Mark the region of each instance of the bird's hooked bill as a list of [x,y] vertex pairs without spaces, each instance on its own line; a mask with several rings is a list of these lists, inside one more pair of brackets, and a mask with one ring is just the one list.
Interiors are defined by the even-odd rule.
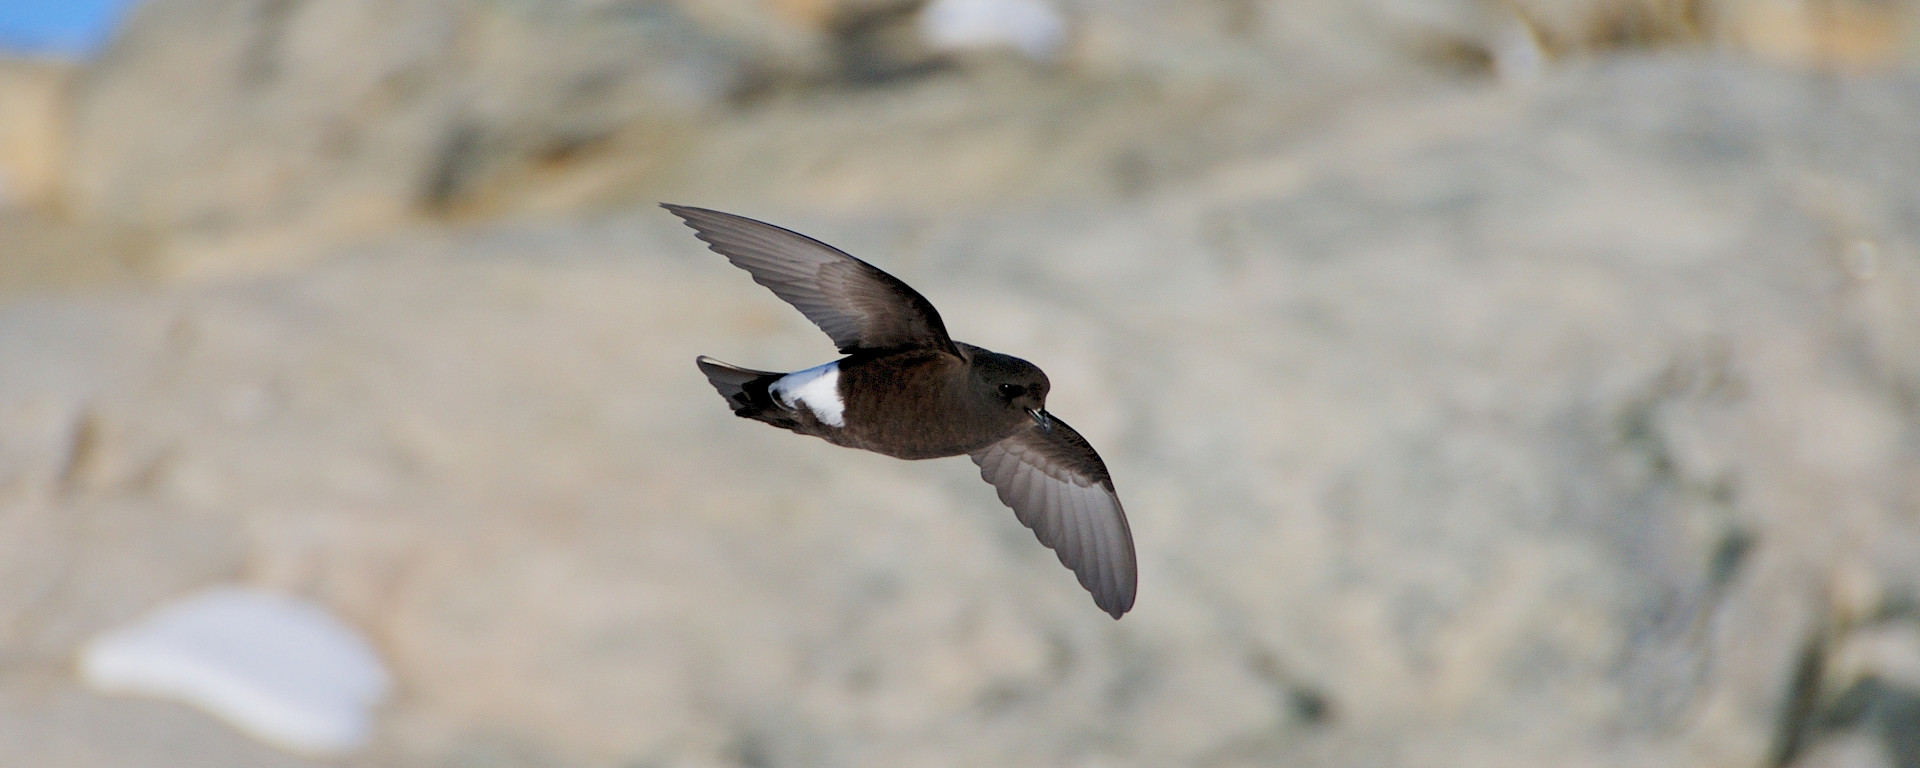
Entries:
[[1048,412],[1038,409],[1028,409],[1028,413],[1041,428],[1046,431],[1051,431],[1052,425],[1052,418]]

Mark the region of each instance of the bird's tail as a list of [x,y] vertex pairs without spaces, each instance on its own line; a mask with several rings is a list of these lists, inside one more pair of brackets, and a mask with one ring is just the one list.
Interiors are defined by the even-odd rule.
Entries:
[[736,416],[755,419],[791,430],[798,425],[790,410],[776,402],[769,393],[769,385],[783,377],[782,373],[761,371],[734,366],[701,355],[696,360],[698,367],[707,377],[710,383],[726,401]]

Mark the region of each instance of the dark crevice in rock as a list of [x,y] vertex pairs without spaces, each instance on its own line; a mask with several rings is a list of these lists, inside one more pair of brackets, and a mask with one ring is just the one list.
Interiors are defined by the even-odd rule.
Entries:
[[1284,710],[1295,722],[1310,726],[1326,725],[1333,721],[1336,710],[1331,696],[1316,686],[1303,682],[1284,665],[1271,649],[1257,646],[1248,652],[1247,665],[1255,676],[1272,687],[1282,703]]
[[91,476],[95,473],[101,449],[102,429],[99,418],[96,414],[89,410],[82,413],[75,422],[69,442],[68,452],[59,475],[58,486],[63,493],[70,496],[82,490]]
[[1807,639],[1798,657],[1795,670],[1776,721],[1774,740],[1768,764],[1774,768],[1784,768],[1792,764],[1806,748],[1815,732],[1819,710],[1820,683],[1825,670],[1827,643],[1825,627],[1819,627]]
[[924,3],[915,1],[868,8],[849,8],[836,15],[828,25],[838,78],[847,85],[858,88],[885,86],[930,75],[949,68],[952,62],[927,50],[920,41],[914,23]]
[[253,9],[259,20],[253,29],[239,67],[240,81],[243,88],[250,90],[263,88],[274,82],[280,76],[280,51],[290,19],[301,0],[266,0]]
[[422,208],[433,213],[444,213],[451,209],[471,187],[484,162],[482,132],[479,127],[470,123],[461,123],[449,132],[436,156],[432,169],[427,176],[421,198]]
[[1757,535],[1737,527],[1725,532],[1709,560],[1708,577],[1708,587],[1716,593],[1721,592],[1734,581],[1743,565],[1748,559],[1757,543]]
[[1783,768],[1794,765],[1817,743],[1826,738],[1850,732],[1871,734],[1880,741],[1886,756],[1896,768],[1920,768],[1920,690],[1891,682],[1876,674],[1867,674],[1856,679],[1836,694],[1830,690],[1836,682],[1829,677],[1828,653],[1837,645],[1824,629],[1815,633],[1801,653],[1777,727],[1770,767]]

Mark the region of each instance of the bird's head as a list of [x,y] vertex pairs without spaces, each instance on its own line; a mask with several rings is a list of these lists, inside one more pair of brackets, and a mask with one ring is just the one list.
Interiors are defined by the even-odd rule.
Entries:
[[991,394],[995,402],[1007,409],[1025,413],[1043,428],[1051,428],[1051,420],[1044,409],[1050,383],[1046,375],[1036,366],[1020,358],[994,353],[987,353],[975,357],[974,374],[975,386]]

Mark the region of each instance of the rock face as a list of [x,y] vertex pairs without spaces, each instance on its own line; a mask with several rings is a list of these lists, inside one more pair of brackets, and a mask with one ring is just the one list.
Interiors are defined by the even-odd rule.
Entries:
[[[1411,1],[1407,0],[1006,2],[959,0],[932,9],[999,4],[1064,22],[1035,66],[942,52],[916,35],[926,2],[904,0],[161,0],[146,4],[102,59],[87,66],[73,87],[66,151],[32,171],[63,214],[149,240],[139,266],[161,276],[262,271],[314,257],[337,245],[424,222],[623,209],[657,199],[717,198],[833,214],[988,209],[1008,198],[1114,200],[1289,140],[1306,116],[1330,106],[1463,73],[1529,81],[1551,62],[1624,47],[1715,45],[1764,51],[1790,61],[1892,66],[1908,56],[1920,19],[1903,4],[1847,0],[1758,3],[1682,3],[1659,0]],[[0,77],[0,112],[10,90]]]
[[638,162],[657,162],[688,123],[741,87],[744,65],[671,4],[457,2],[450,0],[303,3],[280,0],[178,0],[145,6],[102,60],[90,68],[77,89],[68,196],[75,215],[149,229],[185,243],[217,248],[214,258],[238,258],[230,252],[303,241],[326,241],[402,224],[419,215],[482,205],[493,187],[610,145],[640,142]]
[[[320,600],[374,638],[399,687],[359,765],[1212,765],[1914,765],[1920,647],[1920,175],[1920,97],[1911,79],[1839,80],[1684,57],[1651,57],[1554,72],[1529,89],[1456,84],[1349,102],[1278,131],[1230,125],[1285,114],[1272,96],[1118,97],[1048,113],[1107,121],[1035,137],[1025,109],[969,133],[939,97],[983,81],[930,81],[906,97],[842,95],[852,111],[955,132],[875,141],[885,162],[819,171],[755,199],[740,176],[685,186],[849,249],[921,288],[960,338],[1036,360],[1055,381],[1052,407],[1104,450],[1133,519],[1143,572],[1137,609],[1118,624],[1099,613],[961,459],[907,464],[734,420],[691,366],[701,353],[756,367],[796,369],[831,359],[826,340],[661,212],[642,207],[595,218],[410,229],[292,263],[256,239],[270,274],[8,301],[0,314],[0,765],[302,765],[169,705],[79,694],[68,665],[83,639],[204,584],[240,580]],[[279,3],[290,31],[330,23],[371,34],[367,71],[315,84],[298,61],[247,52],[308,50],[295,40],[237,43],[221,21],[255,4],[202,2],[194,24],[223,68],[255,60],[258,80],[206,78],[177,101],[239,104],[236,117],[174,126],[82,116],[76,198],[106,215],[214,228],[232,190],[247,190],[260,231],[277,231],[273,216],[387,216],[432,197],[434,172],[379,154],[407,142],[455,157],[448,89],[574,103],[544,89],[572,64],[525,74],[459,64],[463,34],[526,34],[544,20],[446,22],[479,6]],[[808,136],[862,136],[807,105],[775,104],[687,144],[695,166],[749,172],[758,146],[792,170]],[[875,201],[892,158],[967,170],[1006,146],[1069,147],[1064,137],[1115,136],[1055,172],[1016,164],[977,176],[963,206],[921,175],[892,176],[905,201]],[[525,134],[473,134],[538,154],[542,132],[679,104],[662,91],[556,107]],[[153,87],[173,76],[105,63],[81,109],[172,109]],[[203,169],[103,137],[142,126],[224,149]],[[733,58],[691,68],[695,101],[720,98]],[[389,143],[334,130],[362,111],[388,115]],[[1212,130],[1204,150],[1148,139],[1180,134],[1181,118]],[[1004,88],[1043,105],[1060,86],[1013,77]],[[114,55],[163,44],[157,20]]]
[[64,92],[73,67],[52,62],[0,61],[0,214],[15,209],[47,206],[54,200],[61,168],[58,161],[63,151],[64,130],[62,109]]

